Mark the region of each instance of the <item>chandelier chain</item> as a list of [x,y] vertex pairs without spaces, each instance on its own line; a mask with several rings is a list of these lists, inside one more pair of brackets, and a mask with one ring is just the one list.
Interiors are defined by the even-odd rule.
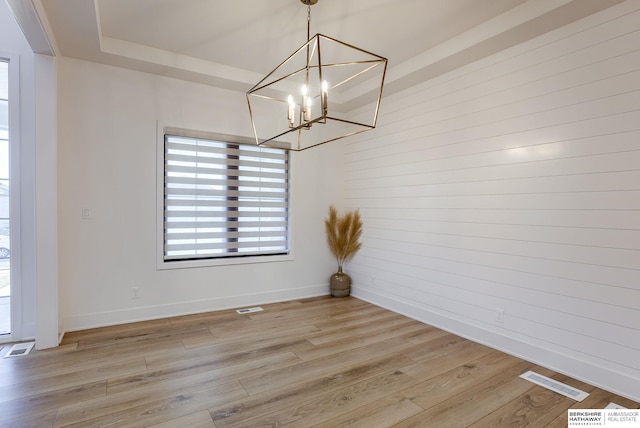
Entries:
[[311,8],[310,4],[308,4],[307,13],[307,40],[310,40],[310,32],[311,14]]

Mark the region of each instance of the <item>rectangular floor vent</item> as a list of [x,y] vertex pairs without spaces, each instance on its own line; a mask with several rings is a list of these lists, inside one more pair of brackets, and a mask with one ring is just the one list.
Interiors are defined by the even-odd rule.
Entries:
[[29,354],[36,342],[28,342],[26,343],[20,343],[12,345],[8,351],[4,356],[4,358],[8,358],[24,356]]
[[604,408],[607,409],[627,409],[627,408],[615,403],[611,402]]
[[536,373],[532,371],[529,371],[519,376],[522,378],[529,381],[563,395],[576,401],[583,401],[589,394],[585,392],[564,384],[542,375]]
[[250,313],[263,311],[263,308],[259,307],[251,307],[253,308],[249,308],[239,309],[235,311],[239,314],[245,314]]

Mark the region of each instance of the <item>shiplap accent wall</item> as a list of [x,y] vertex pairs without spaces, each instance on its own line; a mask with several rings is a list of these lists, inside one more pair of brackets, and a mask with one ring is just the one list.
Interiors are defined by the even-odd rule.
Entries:
[[[354,280],[354,295],[564,372],[636,400],[640,398],[640,1],[632,0],[383,100],[379,128],[345,142],[345,207],[360,209],[365,225],[362,251],[345,267]],[[497,320],[498,309],[505,311],[503,322]]]

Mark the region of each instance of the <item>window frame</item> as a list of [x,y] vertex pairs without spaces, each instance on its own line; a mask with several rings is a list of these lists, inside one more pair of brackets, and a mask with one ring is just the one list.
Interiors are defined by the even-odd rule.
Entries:
[[21,232],[21,197],[22,191],[21,174],[21,127],[20,70],[20,55],[8,52],[0,51],[0,59],[8,63],[8,89],[9,101],[8,105],[9,123],[9,155],[10,171],[9,175],[10,185],[10,229],[11,255],[10,259],[11,291],[10,299],[11,315],[11,334],[3,335],[0,343],[10,342],[22,338],[24,331],[22,315],[22,255]]
[[[290,261],[294,259],[293,242],[293,211],[291,194],[293,185],[290,178],[288,190],[289,195],[288,206],[288,228],[287,232],[288,254],[243,255],[239,256],[215,257],[198,259],[172,260],[165,260],[164,253],[164,213],[165,135],[171,135],[183,137],[222,141],[234,144],[247,144],[255,146],[255,140],[248,138],[225,134],[166,126],[158,122],[156,133],[157,144],[156,148],[157,166],[156,191],[156,269],[161,270],[209,267],[219,266]],[[289,152],[288,167],[290,177],[292,176],[292,160]]]

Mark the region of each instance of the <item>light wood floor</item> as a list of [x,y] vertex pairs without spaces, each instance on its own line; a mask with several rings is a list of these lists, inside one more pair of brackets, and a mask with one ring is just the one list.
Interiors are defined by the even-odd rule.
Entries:
[[[568,408],[602,408],[612,401],[627,407],[638,408],[639,404],[353,298],[317,298],[262,306],[266,311],[242,316],[231,310],[69,333],[59,348],[33,352],[25,357],[0,360],[0,427],[175,427],[185,428],[220,427],[392,427],[565,427]],[[530,369],[591,393],[585,401],[578,403],[521,379],[517,376]]]

